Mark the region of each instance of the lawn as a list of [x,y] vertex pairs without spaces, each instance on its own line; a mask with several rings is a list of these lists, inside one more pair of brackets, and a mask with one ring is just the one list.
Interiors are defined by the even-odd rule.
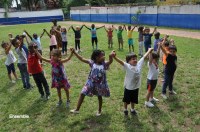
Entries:
[[[90,70],[89,66],[80,62],[75,56],[68,62],[65,65],[66,70],[69,81],[72,87],[70,91],[71,101],[70,109],[66,109],[64,105],[56,109],[56,104],[58,100],[56,89],[51,89],[51,98],[47,101],[41,99],[36,86],[31,90],[24,90],[20,80],[15,84],[11,84],[7,76],[6,68],[4,64],[5,58],[1,47],[0,64],[0,102],[0,131],[121,131],[173,131],[200,131],[200,99],[199,95],[200,91],[200,40],[171,36],[169,36],[175,40],[175,43],[178,48],[177,57],[178,55],[178,68],[175,74],[174,84],[174,88],[178,94],[174,96],[170,96],[169,100],[163,100],[160,95],[162,82],[161,81],[161,75],[154,95],[161,101],[153,108],[145,108],[144,104],[146,92],[146,78],[148,69],[146,63],[143,68],[142,79],[142,84],[139,95],[139,104],[135,107],[138,112],[138,116],[134,116],[124,117],[123,110],[123,104],[122,100],[123,96],[123,84],[125,73],[120,65],[114,61],[107,72],[107,78],[111,93],[111,98],[103,98],[103,109],[102,116],[98,117],[95,116],[98,106],[97,97],[86,97],[80,110],[80,114],[75,115],[70,113],[69,110],[75,108],[78,100],[79,94],[86,80]],[[41,34],[43,28],[50,29],[52,23],[44,23],[42,24],[21,25],[0,27],[0,42],[8,39],[7,33],[22,34],[25,28],[30,34],[35,33]],[[118,51],[116,32],[114,32],[114,48],[112,49],[108,49],[106,33],[103,28],[97,31],[99,42],[99,49],[106,51],[106,59],[108,59],[108,54],[114,49],[115,50],[119,58],[125,60],[125,56],[128,52],[127,38],[125,31],[123,34],[125,42],[124,43],[124,51]],[[90,32],[84,28],[82,31],[81,47],[82,51],[81,55],[89,59],[92,52],[92,49],[90,39]],[[43,52],[45,57],[48,57],[49,51],[49,39],[46,34],[42,39]],[[46,63],[44,67],[49,86],[51,82],[51,66]],[[74,34],[71,29],[68,34],[68,47],[74,47]],[[9,114],[20,115],[27,115],[31,118],[23,119],[17,119],[9,118]],[[135,46],[135,52],[138,53],[138,44],[136,41]],[[137,40],[138,33],[134,31],[134,38]],[[65,25],[62,22],[61,26],[69,27],[71,25]],[[35,85],[32,76],[31,78],[31,83]],[[63,99],[66,99],[65,95],[63,90]],[[17,74],[20,75],[16,64]],[[162,65],[160,62],[160,69],[162,69]]]

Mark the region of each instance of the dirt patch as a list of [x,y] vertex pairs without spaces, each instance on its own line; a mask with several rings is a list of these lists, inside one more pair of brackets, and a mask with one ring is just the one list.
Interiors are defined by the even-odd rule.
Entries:
[[[166,34],[175,36],[182,37],[197,39],[200,39],[200,32],[196,32],[182,29],[178,30],[169,29],[159,28],[158,26],[158,31],[162,34]],[[71,24],[69,25],[74,24],[80,25],[84,24],[88,26],[91,26],[92,23],[90,22],[86,22],[70,21],[65,21],[67,22],[63,22],[61,23]],[[98,27],[103,25],[107,26],[111,26],[111,24],[103,23],[96,23],[94,24]],[[113,24],[114,26],[118,26],[118,24]],[[153,28],[151,28],[151,31],[153,31]],[[136,29],[135,30],[136,32]]]

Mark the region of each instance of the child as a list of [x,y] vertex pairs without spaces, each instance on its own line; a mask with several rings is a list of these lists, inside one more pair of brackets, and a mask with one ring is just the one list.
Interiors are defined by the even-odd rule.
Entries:
[[61,28],[61,31],[57,30],[58,29],[53,29],[56,33],[60,33],[62,38],[62,55],[68,54],[67,53],[67,32],[66,28]]
[[61,30],[62,44],[62,53],[63,55],[67,54],[67,43],[68,45],[67,38],[67,32],[66,28],[62,28]]
[[153,49],[151,47],[146,54],[137,62],[137,55],[135,54],[128,54],[126,57],[126,62],[124,62],[117,57],[116,56],[115,54],[114,59],[123,66],[126,71],[126,73],[124,83],[124,96],[123,100],[124,104],[124,113],[127,117],[128,113],[127,107],[131,102],[131,111],[130,111],[132,115],[136,115],[137,113],[134,108],[136,103],[137,105],[138,103],[138,97],[139,89],[141,85],[141,77],[142,67],[144,62],[144,58],[146,58],[150,52],[152,52]]
[[77,49],[79,53],[80,51],[80,41],[81,35],[81,31],[84,25],[82,25],[81,28],[78,26],[77,25],[75,30],[73,26],[71,26],[71,27],[74,32],[75,36],[75,49],[77,52]]
[[[124,28],[121,27],[123,26],[119,26],[118,29],[114,29],[117,31],[117,36],[118,40],[119,50],[121,50],[122,49],[123,51],[123,38],[122,33],[124,29]],[[121,48],[120,49],[120,47],[121,47]]]
[[150,107],[154,107],[154,103],[153,105],[152,102],[158,102],[159,100],[154,97],[154,90],[156,87],[158,78],[159,70],[158,64],[159,60],[159,51],[157,52],[153,52],[149,54],[149,60],[148,65],[149,69],[147,77],[147,91],[148,89],[146,97],[145,106]]
[[61,51],[57,49],[53,49],[55,50],[52,50],[51,55],[51,59],[46,59],[42,57],[39,53],[39,52],[36,51],[36,52],[38,56],[38,57],[47,62],[51,64],[52,66],[52,83],[51,87],[57,89],[57,93],[58,93],[59,100],[57,104],[57,106],[60,106],[62,104],[61,89],[62,87],[65,90],[67,98],[66,107],[69,107],[70,102],[69,97],[69,92],[70,84],[68,82],[66,74],[63,63],[64,63],[70,60],[73,54],[73,52],[71,52],[70,56],[67,58],[62,60],[61,57]]
[[57,31],[56,30],[60,32],[55,32],[56,40],[57,42],[57,47],[58,49],[62,47],[62,37],[60,31],[61,33],[61,26],[59,25],[56,29],[54,28],[55,31]]
[[103,26],[96,28],[95,27],[94,23],[93,25],[92,23],[91,28],[87,27],[88,26],[84,25],[87,29],[91,31],[91,36],[92,40],[91,38],[93,50],[94,50],[94,41],[96,46],[96,51],[98,48],[98,41],[96,31],[101,28],[103,27],[105,26]]
[[[35,52],[35,49],[37,49],[37,45],[35,43],[31,42],[30,43],[28,47],[29,51],[28,62],[28,70],[29,74],[32,74],[34,80],[38,88],[38,90],[41,96],[41,98],[45,98],[45,95],[46,93],[46,98],[47,100],[51,97],[50,96],[49,86],[43,72],[43,70],[40,64],[39,63],[40,58],[38,56]],[[43,86],[45,90],[45,94],[44,95],[44,93]]]
[[[166,55],[162,53],[162,57],[163,67],[163,74],[165,70],[165,67],[167,63],[166,58],[168,57]],[[164,44],[164,48],[167,53],[169,53],[169,41],[166,40]]]
[[161,49],[166,56],[166,59],[167,63],[165,67],[164,76],[164,81],[162,89],[162,93],[161,96],[165,99],[167,99],[166,93],[166,89],[168,85],[169,87],[169,94],[175,94],[177,93],[173,90],[173,86],[172,82],[173,84],[174,74],[175,73],[177,66],[177,58],[176,54],[177,50],[176,46],[174,45],[169,46],[169,52],[166,51],[164,47],[165,46],[163,46],[166,41],[167,37],[165,37],[164,40],[161,45]]
[[147,52],[149,47],[150,49],[151,47],[151,42],[152,44],[151,39],[151,38],[156,30],[158,28],[156,27],[155,26],[153,33],[150,33],[150,28],[146,27],[144,30],[143,37],[144,35],[144,40],[145,52]]
[[7,57],[5,63],[8,73],[8,76],[10,80],[12,83],[16,83],[16,81],[14,80],[12,80],[11,74],[12,72],[16,80],[18,79],[15,71],[14,62],[16,62],[17,59],[16,58],[13,53],[11,49],[11,44],[10,44],[7,42],[2,42],[1,46],[5,49],[5,52]]
[[44,30],[43,33],[38,37],[39,36],[35,33],[34,32],[33,37],[31,37],[31,36],[25,29],[24,31],[25,33],[31,40],[33,42],[36,44],[37,44],[38,51],[41,55],[42,53],[42,48],[41,43],[41,39],[44,34]]
[[91,68],[90,74],[89,74],[87,82],[83,88],[79,97],[79,100],[76,109],[70,111],[73,113],[78,113],[85,96],[91,96],[95,95],[98,97],[99,107],[98,111],[96,115],[96,116],[100,116],[102,111],[101,109],[102,107],[102,96],[107,97],[111,96],[110,95],[109,87],[108,87],[106,75],[106,70],[108,70],[109,66],[112,62],[113,60],[112,56],[113,52],[109,56],[109,61],[107,62],[105,62],[105,55],[104,51],[100,50],[94,50],[91,56],[91,60],[84,59],[83,57],[74,52],[78,59],[87,64],[89,64],[89,65]]
[[113,34],[113,26],[112,24],[112,29],[110,26],[107,30],[105,26],[104,27],[105,31],[107,32],[108,42],[108,48],[112,48],[113,42],[113,38],[112,40]]
[[23,86],[24,89],[28,89],[32,88],[31,84],[30,83],[29,74],[27,70],[27,57],[26,53],[22,47],[23,43],[22,45],[21,41],[17,40],[18,39],[13,39],[12,42],[12,44],[15,48],[15,50],[18,55],[18,63],[17,65],[19,69],[21,75]]
[[144,27],[142,26],[141,25],[138,29],[139,35],[138,33],[139,37],[138,35],[139,49],[139,56],[142,57],[143,55],[143,47],[144,43],[143,38],[143,31]]
[[131,46],[134,53],[134,41],[132,37],[133,30],[134,30],[136,26],[134,26],[131,30],[131,26],[128,26],[128,30],[127,31],[125,24],[124,27],[127,32],[128,41],[129,49],[129,53],[131,53]]
[[154,37],[155,37],[154,44],[154,51],[157,52],[158,48],[158,43],[161,42],[160,35],[160,33],[159,32],[155,32]]
[[50,51],[50,59],[51,57],[51,52],[53,49],[57,49],[57,42],[55,34],[56,34],[56,31],[53,29],[50,30],[50,35],[45,28],[44,30],[43,28],[44,32],[46,32],[50,39],[50,47],[49,45]]

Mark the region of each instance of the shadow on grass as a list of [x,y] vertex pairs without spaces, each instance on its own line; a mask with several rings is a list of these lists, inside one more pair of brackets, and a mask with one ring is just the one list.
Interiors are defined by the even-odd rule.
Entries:
[[163,124],[167,123],[170,119],[167,117],[169,116],[168,113],[166,113],[163,111],[155,104],[153,108],[147,108],[148,112],[148,114],[151,118],[151,122],[154,129],[154,131],[163,131],[160,129],[162,129],[159,124]]
[[67,127],[71,130],[73,130],[78,126],[80,127],[78,128],[79,130],[84,132],[93,131],[111,131],[111,128],[109,127],[110,125],[111,115],[106,113],[103,113],[102,115],[98,117],[94,115],[89,116],[82,120],[79,120],[74,122]]
[[24,113],[27,114],[32,118],[37,118],[37,116],[42,114],[42,110],[46,107],[47,103],[47,101],[39,98],[40,99],[36,99],[31,105],[32,106],[30,106],[26,109]]
[[124,123],[126,131],[126,132],[130,132],[137,131],[135,132],[139,131],[142,131],[143,129],[143,125],[139,120],[137,115],[132,116],[134,115],[129,116],[131,117],[127,116],[129,117],[124,116]]
[[180,103],[179,99],[177,95],[170,95],[168,99],[166,101],[168,102],[166,103],[169,107],[169,111],[171,112],[176,111],[181,111],[179,110],[183,109],[183,107]]

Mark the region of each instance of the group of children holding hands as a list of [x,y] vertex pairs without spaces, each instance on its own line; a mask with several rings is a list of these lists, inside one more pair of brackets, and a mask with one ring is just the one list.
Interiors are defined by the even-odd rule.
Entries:
[[[102,112],[102,97],[110,97],[110,91],[107,80],[106,71],[115,59],[123,67],[126,72],[124,83],[124,95],[123,99],[124,105],[124,114],[128,116],[128,109],[127,111],[128,104],[131,104],[131,114],[136,115],[135,104],[138,104],[138,99],[139,89],[141,85],[141,78],[142,66],[144,65],[145,59],[148,59],[148,67],[149,69],[147,77],[147,92],[145,106],[150,107],[154,107],[153,101],[154,102],[160,101],[154,97],[154,90],[157,84],[159,71],[158,64],[159,62],[160,50],[162,51],[165,57],[166,64],[164,64],[164,80],[162,88],[162,97],[167,100],[166,91],[167,86],[169,86],[169,94],[177,94],[173,89],[173,80],[177,65],[176,47],[172,39],[169,43],[167,34],[163,39],[159,38],[160,34],[155,28],[152,34],[148,33],[151,31],[149,28],[143,29],[143,27],[138,27],[139,37],[138,39],[139,43],[139,55],[142,58],[138,61],[137,55],[130,50],[134,51],[132,34],[135,27],[128,26],[128,30],[125,26],[119,26],[117,30],[116,28],[119,46],[119,49],[123,49],[123,39],[122,34],[123,30],[127,30],[127,34],[130,53],[126,57],[126,62],[119,59],[116,52],[112,51],[109,55],[109,60],[105,62],[105,52],[102,50],[98,50],[96,30],[105,26],[97,28],[92,24],[91,28],[84,25],[75,28],[71,25],[68,31],[71,27],[75,35],[75,49],[71,48],[69,57],[62,59],[62,55],[67,52],[67,30],[56,25],[56,21],[49,34],[44,28],[42,35],[33,34],[33,37],[29,35],[27,31],[23,31],[30,37],[31,42],[29,42],[27,37],[23,35],[13,38],[11,34],[9,35],[11,43],[3,42],[2,46],[5,50],[7,57],[6,62],[5,62],[8,72],[9,79],[14,83],[16,82],[10,77],[12,72],[17,80],[17,76],[15,72],[14,63],[17,60],[14,55],[11,49],[11,44],[15,47],[15,50],[18,56],[18,66],[21,76],[24,88],[29,90],[32,86],[29,80],[29,75],[32,75],[42,99],[43,98],[50,99],[50,93],[49,87],[43,71],[42,60],[52,65],[52,80],[51,87],[56,88],[59,100],[56,106],[59,106],[63,103],[61,95],[61,89],[64,89],[67,98],[66,105],[68,108],[70,104],[70,98],[69,93],[70,85],[68,81],[64,65],[62,64],[69,61],[74,54],[80,61],[89,65],[91,69],[86,82],[81,91],[76,109],[70,111],[73,113],[79,113],[80,108],[85,96],[91,96],[96,95],[98,98],[99,107],[96,116],[100,116]],[[86,59],[75,51],[80,51],[80,46],[81,30],[84,26],[91,31],[91,39],[93,48],[94,50],[94,42],[97,48],[91,53],[91,59]],[[42,57],[42,50],[40,38],[45,34],[46,32],[50,38],[50,59]],[[112,38],[112,33],[115,28],[112,26],[107,29],[105,28],[108,38],[108,47],[111,48],[113,43]],[[154,48],[151,48],[151,38],[154,33],[155,39]],[[28,44],[28,49],[24,43],[26,37]],[[143,44],[145,48],[145,53],[143,56]],[[62,51],[58,48],[62,46]]]

